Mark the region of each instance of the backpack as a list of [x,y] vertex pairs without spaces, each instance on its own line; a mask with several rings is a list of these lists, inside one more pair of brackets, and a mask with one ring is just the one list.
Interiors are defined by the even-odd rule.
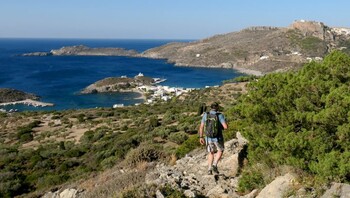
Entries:
[[218,135],[221,124],[219,121],[218,115],[221,113],[211,114],[208,111],[206,114],[205,130],[205,133],[207,137],[212,138],[216,138]]

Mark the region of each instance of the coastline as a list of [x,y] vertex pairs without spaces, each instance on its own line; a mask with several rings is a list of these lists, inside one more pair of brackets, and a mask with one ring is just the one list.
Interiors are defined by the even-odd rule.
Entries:
[[128,92],[139,93],[140,95],[141,96],[133,99],[143,99],[145,102],[147,98],[146,97],[145,92],[142,91],[137,88],[133,88],[133,89],[120,90],[116,92]]
[[17,101],[13,102],[0,103],[0,106],[14,105],[18,104],[22,104],[30,106],[39,107],[54,106],[54,104],[52,103],[47,103],[34,100],[30,99],[26,99],[26,100]]
[[248,69],[242,68],[232,68],[235,70],[241,73],[247,74],[248,75],[263,76],[264,74],[260,71]]

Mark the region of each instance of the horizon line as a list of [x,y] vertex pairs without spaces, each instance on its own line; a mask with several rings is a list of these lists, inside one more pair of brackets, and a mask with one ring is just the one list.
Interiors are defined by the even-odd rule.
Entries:
[[0,37],[0,39],[79,39],[84,40],[82,39],[90,40],[88,39],[95,40],[186,40],[190,41],[201,40],[199,39],[189,39],[181,38],[183,39],[177,38],[98,38],[86,37],[88,38],[82,37],[81,38],[75,37]]

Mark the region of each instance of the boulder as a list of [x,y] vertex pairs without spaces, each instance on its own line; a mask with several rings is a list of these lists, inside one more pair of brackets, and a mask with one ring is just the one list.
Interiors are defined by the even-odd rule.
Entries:
[[336,197],[341,198],[350,198],[350,185],[348,184],[338,183],[334,183],[331,187],[331,188],[326,191],[321,197],[322,198]]
[[257,197],[258,198],[266,198],[277,197],[275,198],[283,197],[285,192],[292,188],[293,182],[295,178],[292,174],[288,173],[286,175],[277,177],[276,179],[269,184],[263,189],[262,190]]

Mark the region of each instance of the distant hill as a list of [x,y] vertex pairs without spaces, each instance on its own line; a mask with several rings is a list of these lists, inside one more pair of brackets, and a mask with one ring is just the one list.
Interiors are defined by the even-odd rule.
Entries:
[[350,50],[350,28],[332,28],[327,26],[321,22],[307,21],[300,20],[293,23],[288,27],[252,27],[236,32],[220,35],[189,43],[171,43],[155,48],[150,49],[142,53],[141,56],[151,58],[167,59],[170,62],[174,63],[178,66],[218,67],[225,68],[234,68],[246,73],[261,74],[277,71],[284,71],[298,68],[303,64],[312,60],[320,60],[327,54],[334,49],[339,49],[349,54]]
[[35,52],[22,54],[22,56],[134,56],[138,54],[135,50],[128,50],[121,48],[108,48],[110,47],[102,48],[92,48],[82,45],[78,45],[76,46],[69,46],[63,47],[59,49],[54,49],[49,52]]
[[35,100],[40,98],[39,97],[35,95],[30,93],[26,93],[22,91],[17,90],[8,88],[0,88],[0,103],[13,102],[27,99],[31,99]]

